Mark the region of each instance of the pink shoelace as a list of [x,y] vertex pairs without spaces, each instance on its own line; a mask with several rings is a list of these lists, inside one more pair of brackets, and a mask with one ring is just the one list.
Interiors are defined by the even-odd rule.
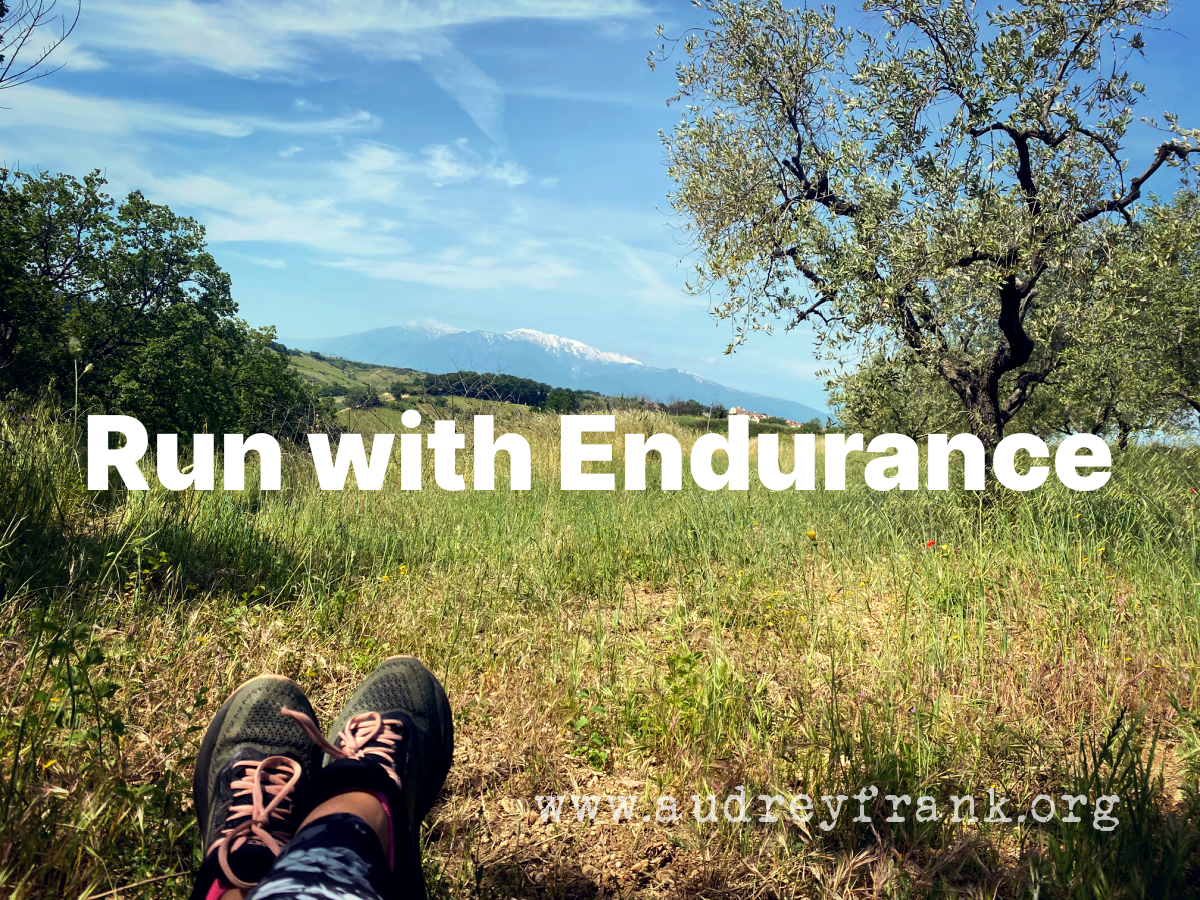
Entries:
[[[291,836],[290,830],[279,830],[279,825],[284,825],[291,810],[290,798],[302,773],[301,764],[285,756],[272,756],[259,761],[244,761],[233,763],[243,771],[231,783],[234,801],[228,810],[228,820],[242,818],[241,822],[225,829],[209,848],[208,853],[217,848],[219,864],[225,876],[234,887],[245,889],[255,886],[239,879],[231,870],[228,860],[228,854],[250,841],[257,841],[278,855]],[[276,830],[270,827],[274,821]]]
[[377,712],[360,713],[349,718],[337,736],[336,741],[340,746],[330,743],[321,733],[311,718],[303,713],[284,707],[280,712],[294,719],[310,738],[333,759],[366,759],[370,756],[375,756],[398,787],[403,787],[395,768],[395,753],[404,735],[404,725],[400,720],[385,719]]

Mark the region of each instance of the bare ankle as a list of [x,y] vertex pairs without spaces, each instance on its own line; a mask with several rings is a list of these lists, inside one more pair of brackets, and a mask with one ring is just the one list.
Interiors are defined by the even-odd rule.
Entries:
[[[297,832],[313,822],[324,817],[340,813],[347,813],[358,817],[374,830],[385,852],[387,852],[389,840],[389,829],[388,818],[381,803],[374,794],[361,791],[350,791],[330,798],[319,805],[305,818]],[[221,900],[232,900],[224,896]]]

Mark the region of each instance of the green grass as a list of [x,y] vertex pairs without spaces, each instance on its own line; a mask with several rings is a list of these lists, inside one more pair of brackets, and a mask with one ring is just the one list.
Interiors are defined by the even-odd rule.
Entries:
[[289,356],[289,364],[308,382],[321,385],[332,384],[349,388],[357,384],[370,385],[381,393],[388,391],[395,382],[415,383],[416,379],[412,373],[384,366],[338,360],[339,366],[330,361],[318,359],[308,354]]
[[[288,461],[283,492],[88,495],[79,484],[71,424],[36,404],[3,415],[0,477],[3,701],[0,707],[0,887],[13,897],[84,896],[193,867],[197,851],[189,813],[190,762],[206,719],[239,681],[263,671],[281,671],[304,686],[327,723],[364,673],[392,651],[418,654],[444,680],[456,711],[457,761],[428,829],[427,869],[436,897],[587,896],[597,892],[675,896],[836,896],[1171,897],[1196,895],[1200,592],[1196,449],[1136,449],[1118,459],[1110,486],[1087,495],[1050,487],[983,506],[971,494],[872,493],[851,470],[849,491],[705,493],[689,483],[681,493],[559,492],[556,418],[497,408],[498,426],[525,433],[533,447],[535,486],[528,493],[488,492],[398,491],[396,471],[383,492],[319,492],[305,456]],[[535,795],[557,793],[667,794],[835,792],[873,782],[885,793],[983,795],[991,785],[1021,802],[1074,785],[1122,796],[1114,835],[1062,824],[1033,828],[940,823],[840,827],[828,833],[799,825],[543,826],[530,811]],[[618,431],[671,431],[687,446],[697,433],[662,415],[620,413]],[[121,897],[185,896],[186,875],[122,893]],[[386,409],[355,429],[401,431]]]

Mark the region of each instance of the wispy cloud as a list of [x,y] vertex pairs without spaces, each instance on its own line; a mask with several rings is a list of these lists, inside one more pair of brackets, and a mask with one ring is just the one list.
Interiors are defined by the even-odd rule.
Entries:
[[672,284],[661,273],[675,261],[661,252],[641,250],[615,239],[610,239],[601,243],[601,250],[617,270],[628,279],[632,286],[631,293],[645,303],[652,305],[704,305],[686,293],[679,284]]
[[569,261],[531,245],[513,247],[503,255],[483,256],[465,253],[465,248],[450,248],[433,259],[348,259],[331,263],[335,267],[353,270],[372,278],[412,282],[446,288],[472,290],[499,290],[513,288],[544,290],[558,287],[580,272]]
[[3,114],[6,128],[52,128],[99,134],[124,134],[140,132],[204,133],[233,138],[245,137],[257,132],[322,135],[360,133],[376,130],[381,123],[378,117],[364,110],[350,110],[338,116],[320,119],[289,119],[216,113],[180,106],[71,93],[39,84],[31,84],[5,97],[10,108]]
[[650,109],[661,109],[665,105],[661,100],[631,93],[610,92],[599,90],[579,90],[555,86],[508,87],[507,93],[513,96],[521,96],[542,99],[558,100],[570,103],[589,103],[631,108]]
[[446,32],[460,26],[517,19],[602,20],[625,17],[646,12],[639,0],[430,0],[397,4],[383,0],[354,0],[333,4],[323,0],[94,0],[89,6],[89,27],[74,46],[97,66],[108,56],[130,54],[171,63],[192,65],[239,77],[301,79],[313,76],[317,52],[330,47],[361,56],[414,61],[423,67],[441,88],[453,97],[481,131],[499,146],[503,146],[504,95],[497,83],[451,43]]
[[460,139],[452,144],[432,145],[422,150],[426,160],[428,177],[437,185],[460,183],[480,176],[513,187],[526,183],[529,179],[529,172],[513,160],[498,161],[494,153],[490,161],[485,162],[478,154],[471,150],[467,139]]
[[421,320],[410,320],[405,326],[411,328],[421,327],[436,331],[440,331],[446,333],[457,333],[463,330],[450,324],[441,322],[436,319],[427,317]]
[[63,66],[67,72],[96,71],[107,68],[107,63],[96,54],[80,48],[74,40],[69,39],[55,50],[52,59],[52,66]]
[[490,139],[501,147],[506,143],[503,131],[504,97],[499,85],[463,54],[447,42],[437,41],[434,46],[416,53],[416,59],[438,86],[455,99],[476,125]]
[[[648,11],[638,0],[431,0],[397,3],[390,0],[346,0],[337,4],[321,0],[121,0],[91,0],[88,34],[79,36],[80,44],[103,52],[128,51],[181,61],[236,75],[294,74],[311,62],[317,45],[341,44],[359,53],[377,54],[392,46],[407,58],[428,37],[446,29],[489,22],[525,19],[596,20],[637,15]],[[407,47],[397,47],[396,37],[408,38]]]
[[285,260],[234,253],[233,256],[244,260],[254,265],[269,269],[278,270],[287,269],[287,264]]
[[[270,181],[248,174],[157,177],[143,172],[137,182],[158,202],[198,211],[214,247],[224,246],[250,263],[270,267],[283,259],[239,254],[236,244],[304,248],[304,262],[356,272],[370,278],[480,291],[511,288],[543,290],[561,286],[580,271],[564,253],[540,238],[507,206],[508,182],[521,179],[520,167],[474,159],[464,142],[438,147],[415,158],[379,142],[365,141],[351,148],[335,163],[304,162],[285,180]],[[471,189],[475,204],[465,209],[441,194],[456,187],[436,180],[439,173],[453,173],[457,183],[477,178],[493,186]],[[326,185],[318,195],[312,193],[314,182]]]
[[261,179],[241,177],[235,181],[204,175],[156,178],[145,174],[140,181],[153,197],[169,205],[201,210],[209,238],[214,243],[254,242],[298,246],[333,256],[394,256],[409,253],[412,246],[392,233],[388,223],[377,222],[369,214],[333,196],[305,196],[302,186],[294,184],[265,185]]

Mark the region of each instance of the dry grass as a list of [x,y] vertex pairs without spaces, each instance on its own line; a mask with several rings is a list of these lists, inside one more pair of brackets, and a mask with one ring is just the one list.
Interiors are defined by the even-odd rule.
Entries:
[[[123,501],[70,533],[81,573],[8,592],[11,625],[0,647],[0,693],[14,700],[5,723],[36,703],[28,688],[35,607],[86,623],[126,731],[104,767],[59,751],[61,734],[23,753],[43,753],[19,822],[0,835],[0,884],[13,896],[86,896],[192,864],[194,829],[165,844],[169,828],[186,828],[187,808],[113,795],[102,775],[182,794],[201,727],[231,689],[254,673],[278,671],[300,682],[327,723],[364,674],[390,652],[417,654],[444,680],[456,713],[456,759],[442,799],[429,818],[427,869],[436,896],[575,898],[616,895],[677,897],[1024,896],[1044,833],[1000,826],[930,826],[842,825],[828,834],[784,820],[776,824],[613,823],[605,805],[595,823],[542,823],[534,797],[553,794],[638,795],[641,814],[663,793],[687,801],[692,793],[830,793],[867,783],[919,793],[984,795],[990,785],[1022,806],[1037,792],[1059,793],[1080,771],[1079,745],[1102,739],[1125,709],[1141,715],[1135,750],[1149,759],[1148,734],[1160,731],[1153,827],[1194,816],[1197,685],[1199,675],[1194,514],[1172,493],[1136,508],[1123,492],[1187,490],[1178,469],[1154,470],[1148,457],[1101,495],[1047,495],[981,514],[958,497],[803,494],[707,495],[690,487],[678,496],[566,495],[544,485],[557,464],[549,424],[529,424],[539,482],[531,494],[319,494],[298,474],[279,498],[146,496]],[[70,838],[71,852],[29,854],[14,826]],[[184,896],[186,877],[121,893],[129,897]],[[1081,896],[1081,885],[1048,880],[1042,896]],[[662,431],[661,420],[621,420],[627,431]],[[7,571],[22,570],[11,545]],[[1142,836],[1152,853],[1161,831]]]

